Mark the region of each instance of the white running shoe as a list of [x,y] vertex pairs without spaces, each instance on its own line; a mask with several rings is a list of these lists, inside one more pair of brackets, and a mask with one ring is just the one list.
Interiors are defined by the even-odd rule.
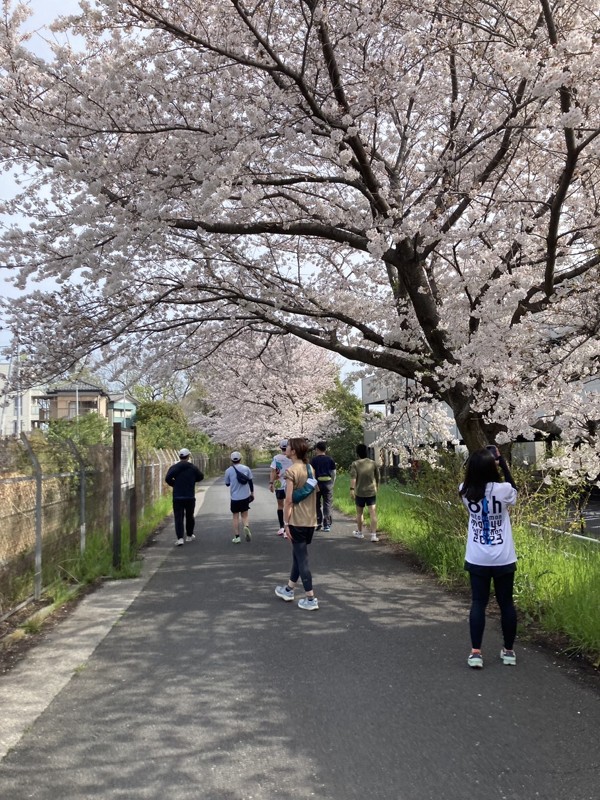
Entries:
[[483,659],[482,655],[480,651],[472,651],[469,656],[467,662],[469,667],[476,669],[480,669],[483,668]]
[[298,608],[305,610],[318,610],[319,607],[317,598],[315,597],[310,598],[306,597],[298,600]]
[[184,539],[182,538],[176,539],[175,546],[182,546],[184,543]]
[[514,650],[508,650],[503,647],[500,652],[500,657],[504,665],[509,665],[516,666],[516,656]]
[[372,533],[370,539],[371,542],[379,542],[379,539],[376,533]]
[[364,539],[364,535],[362,532],[362,531],[355,530],[354,532],[353,530],[353,536],[358,539]]
[[285,530],[282,526],[277,532],[277,535],[283,537],[285,534]]
[[294,600],[294,590],[290,589],[288,585],[283,586],[276,586],[275,590],[275,594],[280,598],[287,602],[290,602]]
[[194,541],[196,537],[195,538],[195,534],[191,534],[191,535],[186,536],[186,541],[189,542]]
[[249,542],[251,541],[252,537],[250,528],[246,525],[245,527],[244,525],[244,532],[246,541]]

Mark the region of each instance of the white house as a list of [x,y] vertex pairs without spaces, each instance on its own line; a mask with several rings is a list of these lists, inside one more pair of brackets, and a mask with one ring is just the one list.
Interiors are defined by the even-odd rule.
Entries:
[[45,388],[37,386],[29,389],[20,389],[15,362],[12,360],[7,363],[0,363],[0,437],[18,435],[22,432],[28,432],[44,423],[47,419],[47,405]]

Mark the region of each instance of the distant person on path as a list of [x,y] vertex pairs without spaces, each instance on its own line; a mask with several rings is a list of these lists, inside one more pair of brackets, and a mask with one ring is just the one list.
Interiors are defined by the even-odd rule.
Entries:
[[242,459],[241,453],[234,451],[230,457],[232,463],[225,472],[225,485],[230,488],[230,509],[232,513],[233,544],[241,543],[240,519],[246,541],[250,542],[252,537],[248,519],[250,503],[254,500],[254,488],[252,472],[249,467],[241,463]]
[[[287,453],[293,464],[285,472],[286,488],[284,507],[284,525],[292,547],[292,567],[287,585],[275,587],[275,594],[286,602],[293,602],[295,586],[300,577],[306,596],[298,601],[298,607],[305,610],[319,610],[318,601],[314,594],[312,578],[308,560],[308,547],[312,540],[316,523],[316,480],[312,469],[308,462],[308,444],[304,438],[292,438],[288,440]],[[298,496],[309,491],[312,485],[312,490],[303,497]]]
[[371,542],[378,542],[377,529],[376,497],[380,479],[379,467],[372,459],[368,458],[368,448],[363,442],[356,446],[357,459],[352,463],[350,469],[350,492],[354,499],[356,508],[357,528],[352,534],[359,539],[364,539],[363,528],[363,514],[366,506],[369,510],[371,537]]
[[315,444],[316,455],[312,458],[311,463],[318,483],[317,506],[317,531],[321,529],[325,532],[331,531],[332,518],[333,489],[336,477],[336,463],[327,453],[327,446],[324,441],[320,441]]
[[288,439],[282,439],[279,444],[280,450],[280,454],[274,456],[270,465],[269,490],[275,493],[277,504],[277,512],[279,527],[276,535],[285,537],[284,518],[284,503],[286,488],[284,475],[287,469],[292,466],[292,461],[286,454]]
[[[481,649],[491,585],[493,578],[495,596],[500,609],[504,644],[499,655],[505,665],[516,665],[516,657],[513,648],[517,626],[517,617],[513,599],[513,588],[516,565],[516,557],[508,508],[516,504],[517,490],[505,460],[495,446],[474,451],[467,461],[464,482],[459,485],[459,494],[469,514],[469,521],[465,560],[465,569],[469,572],[472,598],[469,620],[472,649],[467,662],[471,668],[483,668],[483,660]],[[502,483],[498,467],[500,467],[506,480]]]
[[182,448],[179,453],[180,461],[170,467],[165,476],[165,481],[173,490],[173,508],[176,538],[175,545],[181,547],[184,543],[184,529],[188,543],[195,539],[194,529],[195,525],[194,509],[196,504],[195,493],[195,484],[203,480],[204,476],[200,469],[189,461],[191,453],[187,448]]

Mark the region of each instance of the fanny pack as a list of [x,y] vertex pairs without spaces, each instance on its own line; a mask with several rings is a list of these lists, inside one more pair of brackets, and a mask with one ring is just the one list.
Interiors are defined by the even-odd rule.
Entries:
[[307,475],[308,475],[306,483],[301,487],[294,490],[292,496],[292,502],[295,504],[299,503],[312,493],[317,485],[317,481],[314,476],[312,469],[309,465],[306,465],[307,469]]

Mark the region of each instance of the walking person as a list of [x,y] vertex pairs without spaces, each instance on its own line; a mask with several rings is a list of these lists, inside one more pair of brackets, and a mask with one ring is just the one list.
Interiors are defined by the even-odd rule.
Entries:
[[276,535],[285,537],[284,518],[284,503],[286,490],[285,479],[284,475],[287,469],[292,466],[292,461],[286,454],[288,439],[282,439],[279,445],[280,449],[280,453],[273,457],[270,466],[269,490],[274,493],[277,501],[277,512],[279,527]]
[[336,463],[327,453],[327,446],[324,441],[320,441],[315,444],[316,455],[311,459],[311,464],[318,482],[318,492],[316,500],[317,504],[317,531],[321,529],[325,532],[330,532],[332,523],[332,514],[333,492],[336,476]]
[[308,547],[312,541],[316,523],[316,481],[311,467],[308,463],[308,444],[304,438],[292,438],[288,440],[287,453],[293,464],[285,471],[286,489],[284,508],[284,524],[292,549],[292,566],[287,584],[275,587],[275,594],[286,602],[293,601],[296,584],[300,578],[305,592],[305,597],[299,600],[298,607],[305,610],[319,610],[318,601],[314,594],[313,583],[308,558]]
[[[469,619],[471,643],[472,648],[467,661],[471,668],[483,668],[483,659],[481,650],[492,578],[496,600],[500,609],[503,646],[499,655],[505,665],[516,665],[516,656],[513,649],[517,626],[517,617],[513,599],[514,576],[516,568],[516,556],[508,507],[515,505],[517,497],[517,490],[506,461],[495,446],[474,451],[467,461],[464,482],[459,485],[459,494],[469,514],[468,534],[465,557],[465,569],[469,572],[472,598]],[[498,467],[502,470],[506,482],[502,482]]]
[[365,507],[369,508],[371,542],[378,542],[377,527],[376,497],[380,480],[379,468],[375,461],[369,458],[367,446],[363,443],[359,443],[356,447],[357,460],[352,463],[350,469],[350,493],[354,498],[356,510],[357,528],[352,534],[358,539],[364,539],[363,528],[363,516]]
[[195,540],[195,518],[194,514],[196,502],[195,493],[195,484],[203,480],[204,476],[201,470],[189,461],[191,453],[187,448],[182,448],[179,452],[179,461],[168,469],[164,480],[173,490],[172,499],[176,539],[175,546],[182,546],[184,542],[184,533],[188,542]]
[[233,544],[241,543],[241,534],[243,531],[246,541],[250,542],[252,537],[249,525],[249,510],[250,504],[254,499],[254,488],[252,472],[248,466],[241,463],[242,457],[240,452],[234,451],[230,456],[231,464],[225,472],[225,485],[230,488],[230,509],[232,513]]

